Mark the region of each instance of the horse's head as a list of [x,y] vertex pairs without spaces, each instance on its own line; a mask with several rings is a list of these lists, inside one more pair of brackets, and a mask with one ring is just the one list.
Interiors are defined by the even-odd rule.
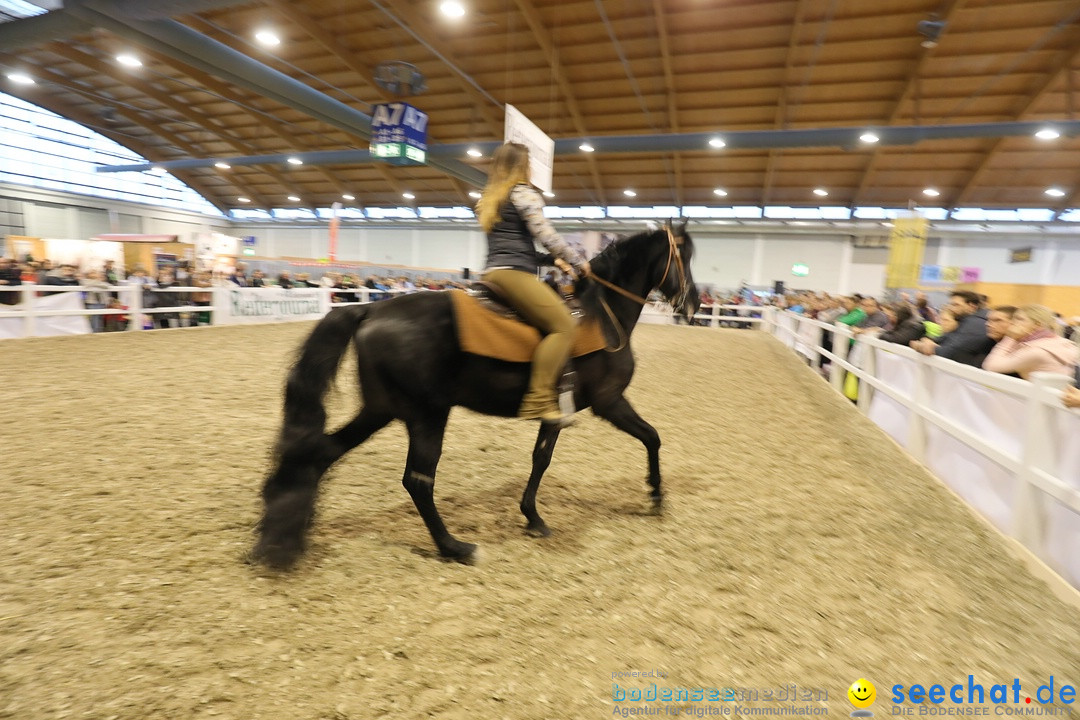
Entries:
[[[694,249],[691,237],[686,231],[687,219],[681,222],[667,223],[662,229],[655,231],[656,236],[663,238],[667,243],[666,258],[661,260],[657,285],[655,286],[671,305],[675,312],[682,314],[688,321],[697,311],[700,306],[700,297],[695,285],[690,267]],[[661,258],[666,254],[661,252]]]

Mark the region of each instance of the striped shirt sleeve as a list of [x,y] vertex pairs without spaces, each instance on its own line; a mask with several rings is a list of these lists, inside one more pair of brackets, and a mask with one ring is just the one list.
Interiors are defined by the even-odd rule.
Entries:
[[534,188],[524,185],[517,185],[511,190],[510,199],[521,215],[534,238],[551,254],[566,261],[579,272],[587,260],[563,239],[543,213],[544,204],[541,194]]

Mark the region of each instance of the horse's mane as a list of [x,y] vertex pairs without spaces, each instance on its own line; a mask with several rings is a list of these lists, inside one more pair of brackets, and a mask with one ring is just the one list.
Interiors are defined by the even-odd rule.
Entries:
[[[617,284],[634,273],[653,258],[644,250],[657,234],[665,234],[665,229],[656,230],[645,230],[629,236],[620,236],[589,261],[593,271],[608,281]],[[589,279],[585,279],[575,282],[575,293],[580,300],[586,315],[599,318],[607,317],[601,303],[608,291],[601,285]],[[606,332],[607,323],[603,323]]]

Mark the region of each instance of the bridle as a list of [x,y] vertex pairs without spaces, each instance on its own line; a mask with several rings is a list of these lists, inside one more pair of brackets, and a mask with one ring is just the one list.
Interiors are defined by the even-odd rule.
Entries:
[[[668,255],[664,273],[656,287],[661,289],[674,263],[679,280],[679,290],[670,300],[673,308],[680,308],[684,306],[689,292],[689,287],[682,261],[680,247],[683,243],[683,236],[674,234],[670,225],[665,225],[668,241]],[[601,285],[643,306],[648,305],[648,300],[630,292],[594,274],[589,277]],[[604,348],[609,352],[617,352],[623,349],[628,341],[628,337],[605,300],[601,298],[601,303],[620,337],[620,342],[616,348]]]
[[[680,247],[683,243],[683,236],[676,236],[669,224],[665,228],[667,233],[669,248],[666,266],[662,277],[656,287],[662,287],[669,274],[673,263],[676,269],[679,280],[679,290],[671,300],[672,306],[678,308],[684,305],[689,292],[689,288],[682,262]],[[608,288],[644,306],[648,304],[647,300],[616,285],[596,275],[592,275],[591,279]]]

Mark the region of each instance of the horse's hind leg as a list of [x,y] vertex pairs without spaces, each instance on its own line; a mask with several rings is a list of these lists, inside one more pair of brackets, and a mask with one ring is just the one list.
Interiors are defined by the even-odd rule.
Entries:
[[541,423],[532,458],[532,469],[528,483],[521,500],[520,508],[528,521],[526,532],[534,537],[547,537],[551,532],[536,510],[535,499],[543,475],[549,466],[555,445],[560,433],[560,427],[554,423]]
[[253,558],[278,568],[289,568],[304,551],[306,530],[311,523],[319,481],[326,471],[342,456],[388,424],[392,418],[363,410],[353,420],[332,434],[298,431],[287,431],[280,440],[276,465],[264,485],[262,493],[265,505],[264,515],[259,527],[259,538],[252,553]]
[[440,417],[408,421],[409,448],[403,483],[425,523],[441,555],[460,562],[472,562],[476,549],[475,545],[458,541],[447,530],[435,506],[433,495],[436,469],[441,455],[443,439],[448,412],[444,411]]
[[650,495],[655,509],[659,509],[662,503],[661,480],[659,460],[660,438],[654,427],[640,417],[625,397],[621,396],[612,403],[598,406],[594,405],[594,413],[609,421],[616,427],[641,441],[647,450],[649,467],[648,483],[652,489]]

